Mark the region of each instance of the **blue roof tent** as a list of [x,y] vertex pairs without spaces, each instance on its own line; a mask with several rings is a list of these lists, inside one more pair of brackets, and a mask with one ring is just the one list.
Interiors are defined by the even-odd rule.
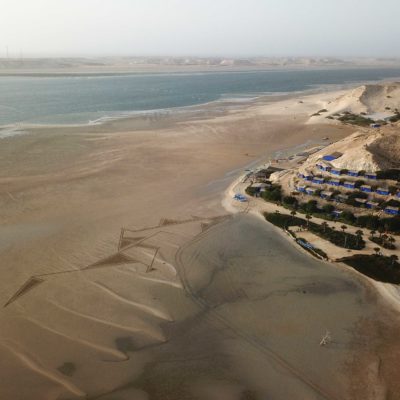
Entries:
[[331,174],[337,175],[341,175],[341,170],[339,169],[331,169]]
[[396,195],[399,199],[400,197],[400,192],[397,192]]
[[330,179],[328,182],[329,185],[336,186],[340,186],[340,180],[338,179]]
[[309,187],[308,186],[305,190],[307,194],[312,195],[314,195],[316,191],[316,189]]
[[323,184],[324,182],[324,178],[322,178],[314,177],[313,181],[311,182],[318,184]]
[[376,173],[368,172],[365,175],[365,177],[368,179],[375,180],[377,179],[377,175]]
[[300,186],[296,186],[298,187],[296,188],[298,192],[304,192],[302,193],[306,192],[306,187],[303,185],[298,185]]
[[327,161],[331,161],[335,160],[343,155],[341,154],[343,153],[336,152],[334,153],[323,156],[323,160]]
[[372,190],[371,186],[367,185],[362,185],[360,188],[360,189],[362,192],[371,193],[372,191]]
[[352,171],[348,171],[347,175],[350,176],[357,177],[359,176],[359,172],[354,170],[350,170]]
[[355,187],[355,183],[353,182],[346,181],[343,186],[348,189],[354,189]]
[[365,203],[367,208],[371,209],[376,208],[380,205],[379,204],[378,202],[368,201]]
[[386,196],[390,194],[390,191],[388,189],[384,188],[378,188],[376,191],[376,193],[380,195],[384,195]]
[[393,215],[399,215],[399,208],[397,207],[386,207],[384,211],[386,214]]

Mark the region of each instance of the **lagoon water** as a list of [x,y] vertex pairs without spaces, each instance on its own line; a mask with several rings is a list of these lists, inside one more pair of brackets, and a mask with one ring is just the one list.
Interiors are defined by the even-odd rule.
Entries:
[[308,90],[327,85],[349,85],[369,81],[400,77],[400,69],[354,69],[314,70],[275,70],[244,72],[219,72],[197,73],[111,75],[97,76],[43,76],[39,77],[17,76],[0,76],[0,126],[19,123],[36,124],[86,124],[106,118],[118,117],[131,113],[171,109],[201,104],[224,99],[235,99],[244,100],[265,94],[294,92]]

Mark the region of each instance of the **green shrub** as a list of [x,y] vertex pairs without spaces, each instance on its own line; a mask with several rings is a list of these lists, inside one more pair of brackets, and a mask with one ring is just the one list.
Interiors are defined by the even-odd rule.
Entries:
[[341,261],[367,276],[378,281],[394,284],[400,284],[400,265],[394,258],[376,255],[363,255],[359,254],[351,257],[347,257],[340,260]]

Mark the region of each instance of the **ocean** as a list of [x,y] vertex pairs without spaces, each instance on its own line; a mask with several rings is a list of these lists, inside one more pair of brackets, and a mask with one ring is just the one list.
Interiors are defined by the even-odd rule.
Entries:
[[244,72],[224,72],[116,75],[92,76],[43,76],[39,77],[17,76],[0,76],[0,126],[23,124],[57,125],[62,124],[84,124],[100,122],[103,120],[138,113],[175,109],[222,100],[246,101],[262,95],[310,90],[329,85],[339,86],[400,77],[400,69],[386,68],[382,69],[351,69],[289,70],[275,70]]

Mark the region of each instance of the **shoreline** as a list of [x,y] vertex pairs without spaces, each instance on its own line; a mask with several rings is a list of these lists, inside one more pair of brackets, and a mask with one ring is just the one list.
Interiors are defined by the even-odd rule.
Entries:
[[[205,102],[173,107],[139,110],[111,111],[100,111],[102,115],[86,122],[66,123],[50,123],[21,121],[0,125],[0,136],[3,129],[9,131],[16,130],[70,128],[82,128],[96,126],[105,126],[116,121],[127,121],[160,115],[163,116],[173,116],[194,113],[194,114],[206,112],[221,107],[224,112],[234,111],[239,107],[242,109],[248,107],[283,101],[298,96],[301,98],[321,94],[338,93],[356,88],[356,87],[367,84],[375,84],[393,81],[400,80],[400,75],[376,80],[345,82],[338,84],[334,83],[310,85],[307,89],[283,92],[257,92],[236,93],[226,94],[222,93],[219,98]],[[236,73],[263,72],[263,70],[248,71],[244,70],[242,71],[231,71],[225,73]],[[192,73],[188,73],[166,74],[160,73],[160,76],[177,75],[192,75]],[[131,74],[112,74],[111,77],[126,76]],[[211,74],[224,72],[207,72]],[[140,73],[136,74],[146,76],[146,74]],[[321,70],[330,70],[330,68],[325,68]],[[0,78],[4,76],[0,72]],[[5,136],[8,137],[13,136],[13,134]],[[365,69],[374,69],[369,67]],[[291,71],[283,69],[282,71]],[[73,75],[64,77],[73,77]],[[279,67],[276,71],[280,71]],[[21,77],[17,75],[14,77]]]
[[[265,382],[264,371],[247,384],[242,365],[252,368],[265,360],[259,351],[250,352],[239,337],[235,345],[191,303],[179,285],[173,265],[175,250],[198,233],[205,232],[227,213],[221,205],[221,191],[228,190],[232,180],[247,166],[263,163],[280,150],[284,158],[290,149],[321,142],[326,136],[335,141],[351,133],[352,128],[326,124],[306,125],[309,114],[334,95],[312,95],[301,105],[295,95],[288,100],[253,103],[235,110],[218,113],[211,109],[193,118],[182,116],[142,122],[134,119],[85,128],[34,129],[32,135],[21,135],[18,139],[3,141],[0,150],[1,219],[2,299],[4,305],[33,276],[52,276],[45,282],[24,293],[0,312],[3,336],[13,338],[16,347],[1,347],[0,352],[3,369],[8,373],[2,398],[15,398],[24,390],[18,383],[22,377],[35,381],[34,391],[24,395],[34,400],[53,398],[47,382],[38,378],[35,369],[25,365],[12,355],[24,351],[28,360],[39,360],[45,372],[70,380],[90,397],[138,387],[157,397],[152,390],[159,390],[161,399],[169,389],[158,385],[160,375],[169,384],[182,370],[182,361],[192,363],[195,379],[199,378],[197,355],[206,353],[211,366],[215,364],[215,350],[223,347],[227,358],[240,351],[239,356],[228,365],[237,368],[238,381],[251,388]],[[267,273],[262,288],[255,274],[253,286],[248,286],[237,244],[241,243],[243,254],[258,265],[260,274],[265,274],[264,262],[274,247],[263,240],[251,251],[252,235],[243,242],[242,231],[226,229],[232,238],[219,234],[195,256],[208,255],[211,244],[216,253],[204,265],[224,277],[210,299],[233,308],[235,319],[250,316],[249,326],[245,320],[242,328],[252,327],[254,334],[269,341],[271,328],[279,341],[272,345],[292,358],[303,339],[327,358],[322,364],[329,370],[315,380],[328,385],[335,368],[326,360],[346,361],[352,355],[346,326],[354,327],[355,316],[368,317],[377,311],[373,329],[366,337],[373,345],[361,348],[360,355],[380,344],[374,333],[390,312],[375,301],[376,296],[350,274],[337,281],[329,278],[339,275],[302,257],[283,240],[275,256],[287,264],[286,251],[291,253],[289,276],[298,276],[297,284],[286,281],[284,269],[273,287]],[[265,314],[271,299],[268,295],[263,304],[257,297],[283,287],[294,299],[301,298],[305,307],[309,299],[315,304],[317,314],[302,315],[297,303],[289,298],[276,297],[268,318]],[[318,347],[321,334],[330,326],[340,326],[346,347],[327,349]],[[191,283],[197,288],[208,287],[205,273],[194,265],[189,270]],[[220,269],[226,261],[225,244],[231,246],[231,259],[237,258],[237,267]],[[163,375],[155,374],[149,364],[161,370],[175,353],[181,355],[177,363],[168,365]],[[61,375],[66,362],[76,366],[76,374],[71,378]],[[104,353],[122,358],[127,355],[125,363],[104,363]],[[322,272],[318,288],[313,287],[315,278],[309,264],[316,265]],[[285,304],[289,313],[281,322],[274,312]],[[257,225],[264,231],[260,215],[247,225],[251,230]],[[161,234],[143,233],[141,227],[157,226]],[[314,368],[313,353],[302,354],[308,367]],[[350,305],[345,323],[340,309],[342,305]],[[283,376],[282,384],[271,382],[271,388],[279,390],[288,381]],[[354,295],[352,282],[356,284],[358,303],[349,301]],[[325,312],[315,296],[320,296],[329,312]],[[363,371],[367,361],[351,371]],[[236,298],[243,309],[236,315]],[[266,237],[272,240],[279,237],[271,231]],[[313,292],[305,296],[297,288]],[[179,225],[179,221],[194,221],[186,225]],[[144,247],[134,247],[145,239]],[[301,279],[295,266],[303,270]],[[309,323],[303,318],[310,318],[316,329]],[[222,363],[217,373],[225,371]],[[372,307],[360,307],[361,302]],[[248,304],[255,308],[249,313]],[[137,391],[129,396],[136,399]]]
[[[282,229],[272,224],[265,219],[260,211],[250,205],[253,202],[262,202],[263,200],[250,197],[239,187],[242,183],[247,174],[243,174],[232,182],[223,194],[222,205],[226,211],[232,214],[243,213],[250,213],[268,224],[287,241],[301,252],[311,258],[315,259],[315,257],[304,249],[289,235]],[[380,300],[385,303],[397,313],[400,313],[400,286],[388,283],[380,282],[373,279],[345,264],[341,262],[333,261],[332,259],[324,260],[320,259],[319,261],[325,263],[330,266],[336,268],[349,272],[358,277],[363,283],[369,287],[373,287],[376,294],[380,295]],[[237,202],[232,198],[236,194],[243,194],[248,200],[244,203]],[[275,204],[264,202],[269,205],[280,211],[286,211],[284,207]],[[255,170],[266,166],[266,163],[255,165]],[[239,205],[243,204],[243,208]]]

